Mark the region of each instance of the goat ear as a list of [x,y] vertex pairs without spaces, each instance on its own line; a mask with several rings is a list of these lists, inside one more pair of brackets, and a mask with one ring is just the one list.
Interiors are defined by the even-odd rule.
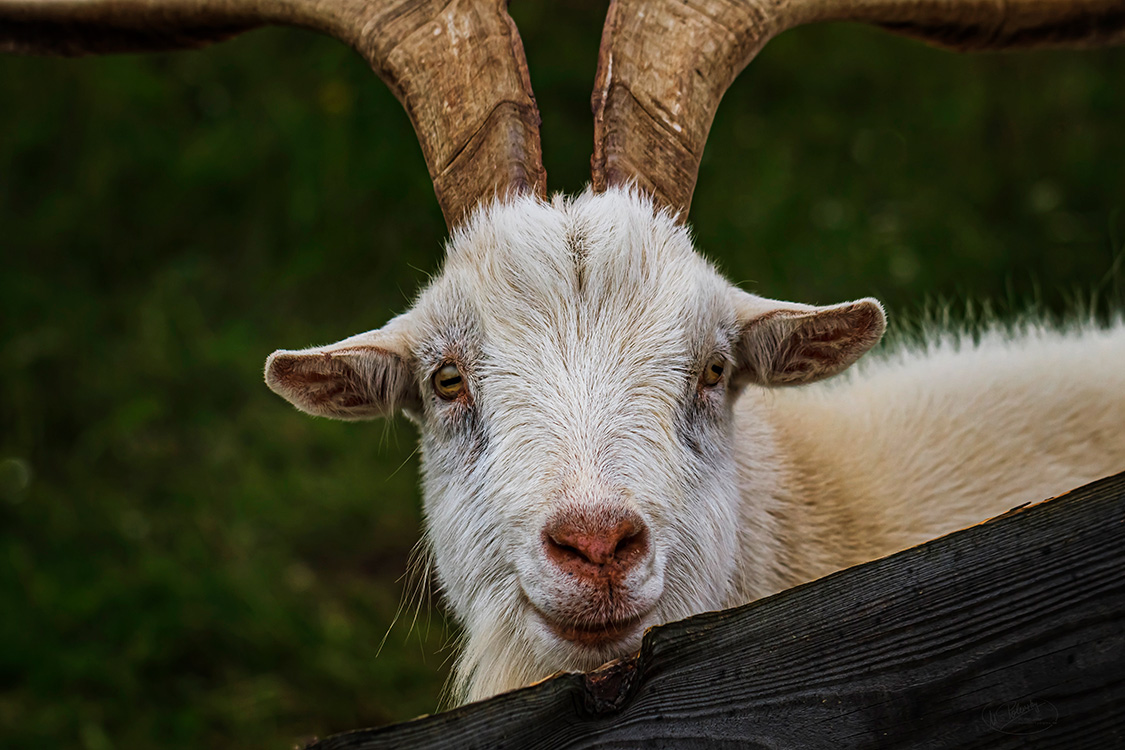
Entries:
[[772,386],[795,385],[813,382],[842,372],[879,341],[886,327],[885,315],[880,302],[871,298],[822,307],[770,300],[738,291],[738,321],[741,331],[735,350],[736,367],[735,382]]
[[269,388],[302,411],[313,415],[345,420],[359,420],[390,416],[399,408],[411,409],[419,404],[418,388],[412,370],[412,349],[405,316],[400,316],[387,324],[384,328],[356,335],[330,345],[299,350],[277,350],[266,360],[265,381]]

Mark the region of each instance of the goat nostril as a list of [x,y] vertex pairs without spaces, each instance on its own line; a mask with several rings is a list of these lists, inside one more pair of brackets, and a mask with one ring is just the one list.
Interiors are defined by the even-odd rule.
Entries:
[[572,545],[561,542],[549,534],[545,534],[545,542],[553,557],[561,559],[576,559],[582,561],[588,561],[588,558],[579,549]]
[[643,521],[635,514],[624,512],[608,519],[604,515],[580,511],[561,514],[545,526],[541,535],[546,555],[557,567],[570,574],[590,577],[611,566],[621,574],[642,558],[648,547],[648,533]]
[[643,528],[642,529],[622,538],[618,543],[614,551],[614,557],[620,560],[642,553],[647,547],[647,534]]

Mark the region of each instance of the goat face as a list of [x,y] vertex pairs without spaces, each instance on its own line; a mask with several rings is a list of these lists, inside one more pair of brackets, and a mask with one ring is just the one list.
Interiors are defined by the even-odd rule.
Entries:
[[880,306],[870,299],[823,309],[766,300],[735,289],[692,249],[688,233],[640,196],[615,190],[547,204],[527,197],[491,206],[453,236],[444,269],[408,312],[379,329],[326,347],[274,353],[267,364],[267,383],[303,411],[340,418],[368,418],[402,408],[420,425],[427,531],[441,588],[466,630],[466,648],[458,672],[463,695],[477,699],[565,669],[588,669],[637,649],[644,627],[727,605],[738,565],[741,510],[732,445],[732,405],[743,387],[807,382],[846,368],[879,338],[885,324]]

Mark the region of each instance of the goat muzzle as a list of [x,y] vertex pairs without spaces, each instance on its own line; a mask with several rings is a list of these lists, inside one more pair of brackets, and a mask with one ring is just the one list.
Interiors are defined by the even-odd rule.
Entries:
[[650,548],[648,527],[637,512],[623,508],[603,508],[597,506],[565,509],[553,517],[545,526],[542,532],[543,552],[556,569],[579,582],[601,588],[622,586],[629,575],[648,555]]

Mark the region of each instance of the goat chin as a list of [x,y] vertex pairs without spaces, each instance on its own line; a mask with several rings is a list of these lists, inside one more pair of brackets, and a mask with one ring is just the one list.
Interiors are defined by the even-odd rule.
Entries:
[[742,603],[974,523],[1028,500],[1045,498],[1125,468],[1125,327],[1019,325],[962,335],[936,330],[914,342],[885,347],[852,367],[882,336],[886,322],[881,305],[870,298],[821,307],[767,299],[735,288],[695,251],[687,231],[636,191],[611,190],[547,202],[520,196],[485,207],[452,236],[444,268],[408,311],[383,327],[324,347],[276,352],[266,364],[268,385],[306,412],[342,419],[372,419],[404,408],[420,427],[426,532],[440,589],[464,629],[465,647],[454,678],[458,699],[478,699],[566,670],[588,669],[637,649],[644,627]]

